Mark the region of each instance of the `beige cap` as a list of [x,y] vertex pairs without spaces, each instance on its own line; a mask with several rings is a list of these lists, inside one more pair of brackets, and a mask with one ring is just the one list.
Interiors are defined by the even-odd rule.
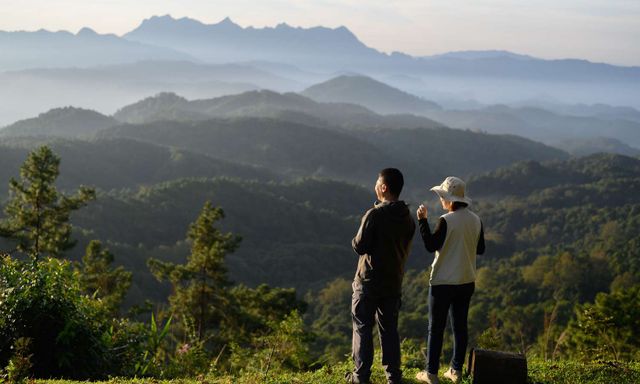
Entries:
[[453,202],[462,202],[470,205],[472,200],[465,196],[465,192],[466,186],[465,182],[459,178],[451,176],[445,179],[441,185],[432,187],[430,190],[438,194],[442,199]]

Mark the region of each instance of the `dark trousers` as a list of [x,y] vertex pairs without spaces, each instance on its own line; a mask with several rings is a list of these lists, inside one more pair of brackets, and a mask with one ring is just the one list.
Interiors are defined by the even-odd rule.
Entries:
[[389,383],[401,383],[400,358],[400,341],[397,329],[398,315],[401,304],[401,296],[381,297],[372,295],[358,282],[354,280],[351,311],[353,323],[352,355],[355,366],[353,374],[355,381],[361,383],[368,383],[370,378],[374,352],[372,331],[375,323],[377,323],[382,351],[382,364]]
[[475,288],[475,283],[471,283],[458,285],[436,285],[430,287],[429,296],[429,317],[428,340],[427,369],[430,373],[437,374],[439,369],[440,357],[442,348],[444,331],[446,326],[447,314],[449,315],[454,337],[454,347],[451,365],[455,370],[462,370],[464,362],[468,341],[468,331],[467,322],[470,300]]

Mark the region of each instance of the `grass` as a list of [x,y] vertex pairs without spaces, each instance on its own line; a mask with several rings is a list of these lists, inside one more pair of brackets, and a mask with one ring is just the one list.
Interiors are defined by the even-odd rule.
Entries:
[[[546,362],[538,360],[528,361],[529,381],[532,384],[633,384],[640,383],[640,362],[625,363],[615,362],[595,362],[583,363],[575,361]],[[341,364],[333,367],[325,367],[317,371],[311,372],[270,374],[266,377],[257,373],[248,373],[240,377],[226,376],[193,378],[189,379],[161,380],[147,378],[139,379],[114,378],[100,383],[107,384],[256,384],[260,383],[269,384],[344,384],[344,373],[349,370],[349,364]],[[375,364],[372,378],[372,384],[386,384],[380,365]],[[404,369],[405,384],[417,384],[414,378],[419,369]],[[70,384],[79,384],[84,382],[61,380],[33,380],[29,383]],[[471,384],[471,378],[465,378],[462,383]],[[450,383],[440,375],[442,384]]]

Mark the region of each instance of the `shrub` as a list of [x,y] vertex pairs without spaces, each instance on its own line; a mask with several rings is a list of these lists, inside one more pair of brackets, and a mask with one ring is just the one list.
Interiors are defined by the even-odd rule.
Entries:
[[29,352],[32,356],[32,377],[64,377],[82,379],[102,377],[108,366],[107,329],[102,320],[104,314],[96,302],[81,294],[78,274],[74,271],[69,262],[50,258],[35,263],[24,263],[7,256],[0,260],[0,365],[5,366],[12,357],[12,347],[19,338],[30,338]]

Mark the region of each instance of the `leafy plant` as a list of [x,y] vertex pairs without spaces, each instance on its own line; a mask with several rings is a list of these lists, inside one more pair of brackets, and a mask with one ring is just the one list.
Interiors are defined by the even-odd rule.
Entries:
[[165,358],[163,348],[162,350],[163,343],[169,333],[172,319],[170,316],[163,325],[156,322],[155,316],[152,312],[147,336],[146,345],[142,358],[136,364],[134,368],[134,374],[137,376],[146,376],[150,374],[152,370],[161,370],[160,365],[165,363]]
[[32,366],[31,359],[33,355],[29,353],[29,348],[31,341],[29,338],[21,337],[16,340],[13,347],[14,353],[9,362],[6,368],[6,375],[8,383],[24,383],[29,376]]
[[34,263],[25,263],[5,256],[0,262],[0,364],[6,364],[11,357],[10,348],[19,338],[30,338],[34,377],[98,378],[105,374],[104,370],[109,364],[109,352],[103,336],[107,330],[105,314],[99,305],[81,293],[78,275],[74,271],[69,262],[50,258]]

